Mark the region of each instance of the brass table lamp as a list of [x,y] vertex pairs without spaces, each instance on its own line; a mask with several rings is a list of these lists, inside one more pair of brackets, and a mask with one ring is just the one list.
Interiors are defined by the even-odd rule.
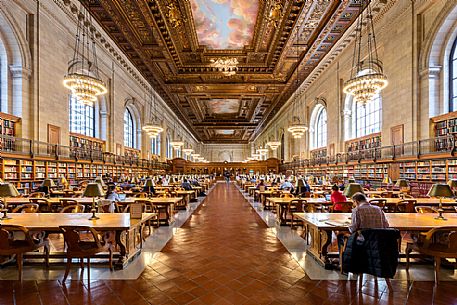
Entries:
[[150,197],[151,193],[151,189],[154,185],[152,179],[150,178],[145,181],[144,187],[146,191],[149,195]]
[[100,184],[98,183],[89,183],[84,191],[83,196],[84,197],[90,197],[93,199],[91,212],[94,214],[88,219],[91,220],[95,220],[100,218],[95,215],[96,208],[95,205],[95,198],[104,196],[104,193],[102,188]]
[[52,179],[48,178],[43,181],[42,186],[47,187],[48,193],[48,195],[50,195],[51,187],[55,187],[54,181]]
[[435,197],[439,198],[439,209],[437,210],[439,214],[440,215],[434,218],[436,219],[443,220],[447,220],[443,215],[444,210],[442,208],[442,198],[449,198],[454,197],[454,195],[451,189],[448,184],[433,184],[427,195],[431,197]]
[[16,197],[20,195],[20,194],[14,185],[9,183],[3,183],[5,184],[0,184],[0,198],[3,198],[2,202],[3,201],[5,205],[5,208],[0,211],[3,213],[3,217],[1,218],[0,219],[10,219],[12,218],[7,215],[6,202],[5,198],[8,197]]

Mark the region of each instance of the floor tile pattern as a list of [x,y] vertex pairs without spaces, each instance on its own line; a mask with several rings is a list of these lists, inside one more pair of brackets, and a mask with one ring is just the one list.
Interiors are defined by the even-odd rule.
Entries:
[[203,203],[177,232],[172,239],[160,253],[156,253],[149,264],[137,280],[118,280],[68,281],[63,285],[59,280],[49,281],[25,281],[21,284],[16,281],[0,281],[0,304],[158,304],[341,304],[457,304],[457,284],[453,282],[443,282],[435,289],[432,282],[421,282],[396,280],[392,281],[394,291],[387,291],[384,281],[365,281],[360,289],[357,282],[344,280],[336,281],[312,281],[298,264],[234,186],[219,183]]

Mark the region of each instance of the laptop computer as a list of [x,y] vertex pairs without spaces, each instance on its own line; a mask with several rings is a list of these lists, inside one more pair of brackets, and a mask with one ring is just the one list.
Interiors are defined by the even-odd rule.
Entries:
[[117,196],[119,196],[119,200],[121,201],[125,201],[127,195],[123,193],[122,193]]
[[326,194],[325,197],[326,201],[330,201],[331,199],[331,194]]

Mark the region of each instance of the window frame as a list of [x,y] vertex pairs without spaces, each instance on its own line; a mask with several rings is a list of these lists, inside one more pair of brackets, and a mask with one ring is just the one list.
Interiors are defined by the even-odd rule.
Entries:
[[[457,38],[456,38],[453,43],[450,53],[448,64],[449,64],[449,112],[457,111],[457,71],[454,67],[454,62],[457,67]],[[454,81],[456,82],[456,86],[454,86]]]
[[[95,138],[96,131],[95,113],[95,102],[93,106],[85,105],[79,102],[76,96],[69,94],[69,129],[71,133],[76,133]],[[84,117],[84,121],[82,118],[79,121],[74,117],[78,115]],[[76,105],[81,109],[74,109]]]
[[[313,125],[313,134],[312,138],[311,149],[315,149],[326,148],[328,141],[328,114],[325,106],[320,104],[315,107],[319,107],[314,111],[317,111],[316,118]],[[325,111],[325,120],[322,119]]]
[[[126,108],[124,114],[124,146],[127,147],[135,149],[135,125],[133,116],[131,112],[128,108]],[[126,123],[126,115],[128,115],[127,121]],[[127,126],[126,125],[127,122]]]

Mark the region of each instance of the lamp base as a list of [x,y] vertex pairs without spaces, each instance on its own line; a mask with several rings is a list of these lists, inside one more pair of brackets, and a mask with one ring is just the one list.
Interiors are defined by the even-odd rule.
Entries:
[[0,218],[1,220],[5,220],[12,219],[12,217],[5,215],[4,216]]
[[443,214],[444,210],[440,209],[436,210],[438,211],[439,215],[433,219],[440,220],[446,221],[448,219],[444,217]]
[[101,218],[94,215],[93,215],[87,220],[97,220]]

